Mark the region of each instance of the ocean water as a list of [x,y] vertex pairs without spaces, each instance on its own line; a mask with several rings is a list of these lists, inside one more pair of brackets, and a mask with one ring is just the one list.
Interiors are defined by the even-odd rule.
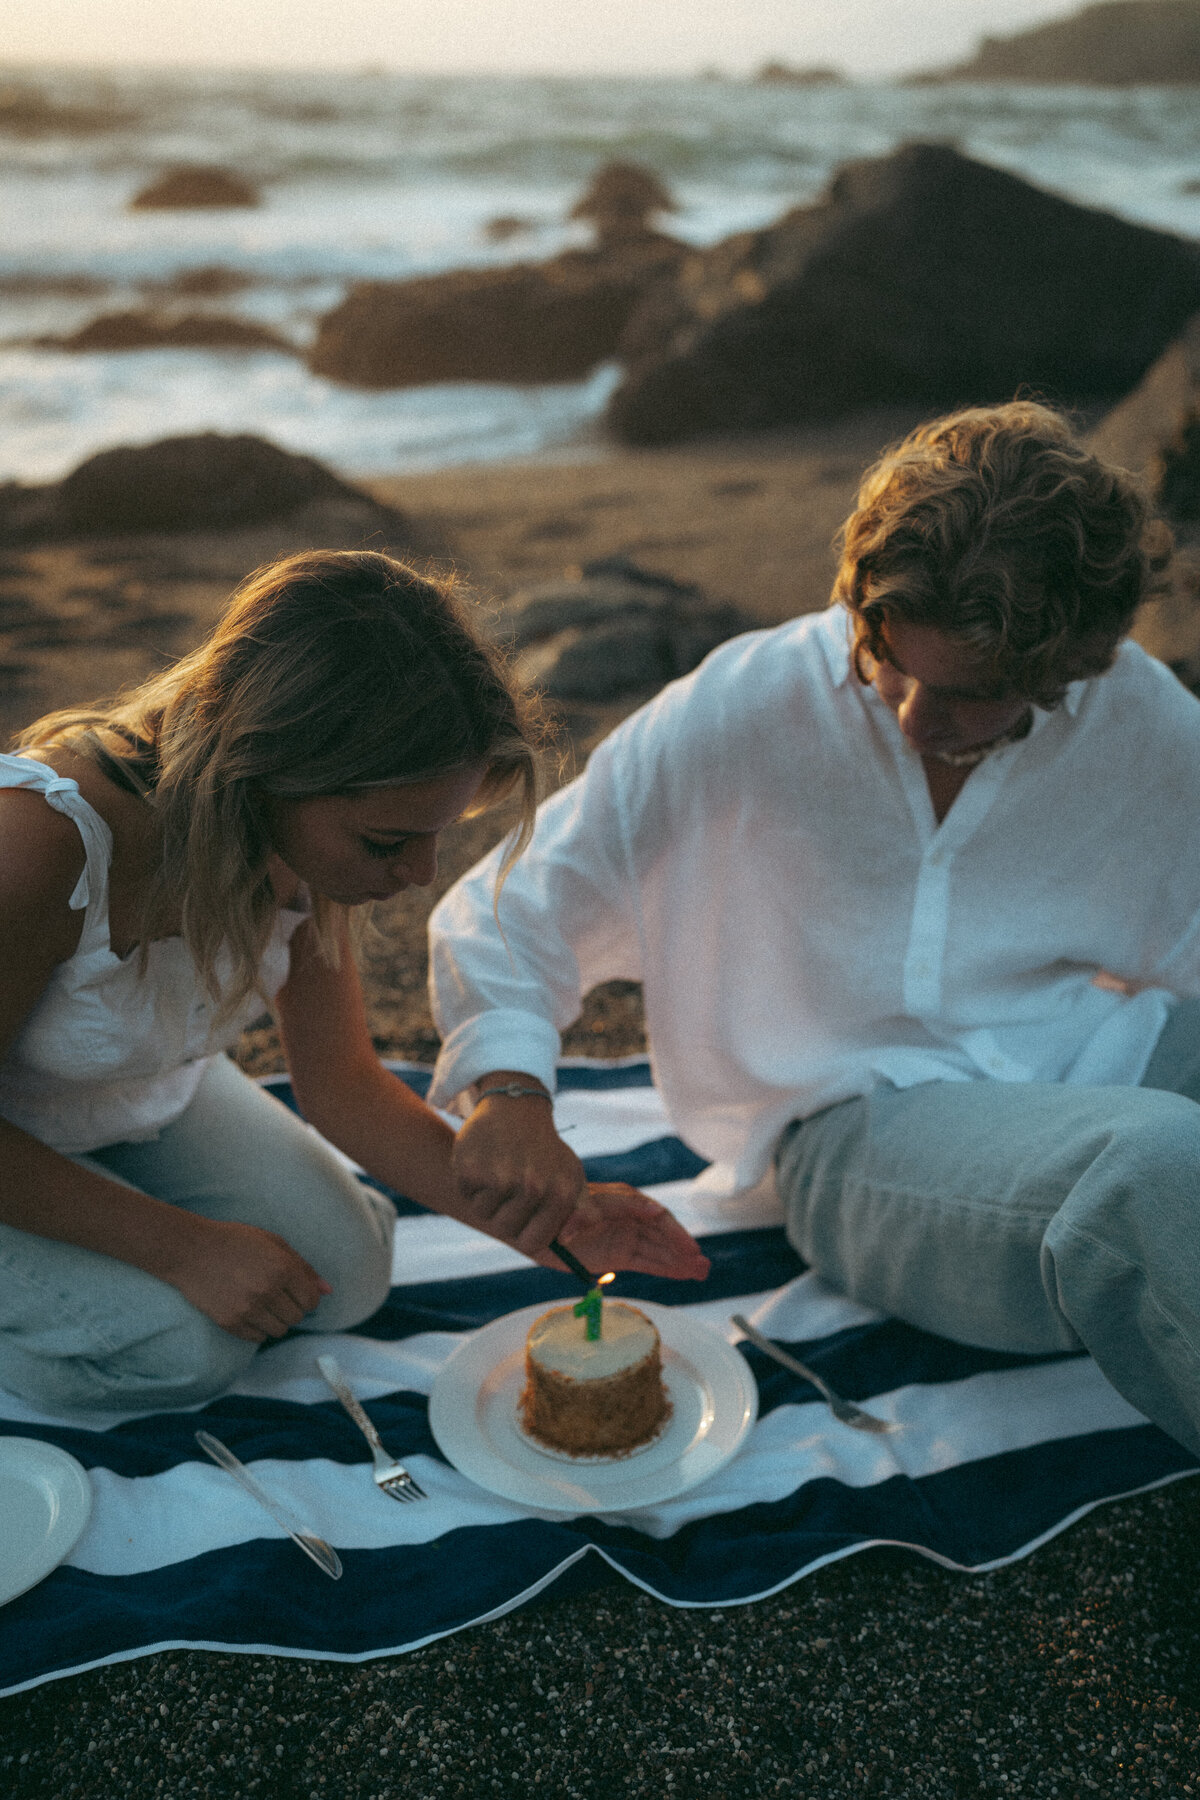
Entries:
[[[299,75],[19,69],[0,79],[0,479],[53,480],[98,448],[195,430],[254,431],[353,473],[411,471],[523,454],[595,455],[598,419],[617,372],[601,368],[587,382],[529,388],[463,383],[373,394],[342,388],[309,374],[300,358],[280,352],[159,351],[79,354],[35,347],[33,337],[71,331],[99,312],[146,303],[183,272],[219,263],[246,278],[243,289],[211,305],[270,323],[301,349],[349,282],[542,257],[588,237],[565,216],[595,168],[614,156],[649,164],[679,201],[667,227],[696,245],[772,221],[789,207],[814,200],[840,163],[915,139],[938,139],[1082,202],[1188,236],[1200,236],[1200,112],[1194,90],[855,85],[789,89],[714,79],[404,78],[376,72]],[[261,184],[262,207],[230,212],[130,212],[128,199],[164,168],[183,162],[219,163]],[[483,230],[496,215],[516,215],[527,228],[499,246]],[[31,93],[46,102],[41,114],[12,104]]]

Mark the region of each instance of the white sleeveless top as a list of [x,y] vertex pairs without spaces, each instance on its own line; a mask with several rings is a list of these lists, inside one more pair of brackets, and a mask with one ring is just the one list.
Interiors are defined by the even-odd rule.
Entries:
[[[72,780],[27,756],[0,755],[0,788],[34,789],[78,827],[86,853],[85,866],[68,904],[85,915],[76,953],[57,967],[19,1035],[0,1064],[0,1115],[61,1153],[80,1154],[116,1142],[150,1140],[189,1106],[207,1067],[263,1009],[262,995],[254,992],[218,1030],[212,1022],[217,1007],[208,995],[181,936],[152,941],[144,974],[138,948],[119,959],[110,946],[108,910],[112,833]],[[263,993],[273,998],[288,974],[290,937],[307,913],[283,908],[275,922],[260,970]]]

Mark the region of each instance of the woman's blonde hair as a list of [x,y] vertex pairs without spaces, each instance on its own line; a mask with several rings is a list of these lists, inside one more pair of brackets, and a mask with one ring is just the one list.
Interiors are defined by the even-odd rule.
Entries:
[[1105,671],[1169,554],[1170,533],[1151,521],[1149,504],[1133,477],[1091,456],[1057,412],[1031,400],[965,410],[921,426],[884,454],[862,479],[855,511],[842,528],[833,599],[848,607],[855,624],[854,662],[861,679],[863,654],[886,659],[884,626],[888,616],[936,628],[993,660],[998,684],[1047,708],[1058,704],[1069,681]]
[[[474,631],[448,580],[432,579],[383,554],[364,551],[308,551],[254,571],[235,592],[218,627],[197,650],[109,705],[50,713],[21,734],[16,747],[34,754],[62,745],[95,760],[111,778],[144,795],[158,817],[162,859],[146,900],[142,951],[176,909],[182,908],[182,933],[208,991],[229,1014],[258,986],[258,970],[277,909],[268,874],[268,801],[337,795],[414,782],[481,762],[487,771],[471,810],[478,813],[518,789],[522,813],[507,847],[501,879],[529,840],[536,804],[536,725],[529,703],[508,680],[499,654]],[[336,962],[342,908],[316,896],[315,921],[324,955]]]

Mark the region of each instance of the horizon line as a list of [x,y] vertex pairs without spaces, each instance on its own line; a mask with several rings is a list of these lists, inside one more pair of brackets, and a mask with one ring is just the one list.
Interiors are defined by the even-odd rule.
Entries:
[[947,65],[923,64],[870,73],[854,73],[838,64],[792,61],[779,54],[768,54],[743,69],[703,63],[694,68],[666,67],[648,69],[479,66],[444,66],[408,67],[372,60],[355,63],[234,62],[115,59],[62,60],[0,56],[0,79],[24,71],[153,74],[211,74],[347,76],[371,79],[390,77],[445,79],[562,79],[679,80],[739,84],[755,80],[763,69],[775,65],[801,75],[814,71],[829,71],[831,85],[863,86],[881,84],[919,74],[936,73]]

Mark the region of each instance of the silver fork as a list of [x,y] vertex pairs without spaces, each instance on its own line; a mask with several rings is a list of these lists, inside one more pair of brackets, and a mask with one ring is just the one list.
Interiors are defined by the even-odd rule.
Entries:
[[752,1343],[782,1366],[799,1375],[816,1387],[838,1420],[857,1429],[875,1433],[891,1433],[899,1428],[895,1422],[883,1420],[841,1397],[824,1382],[822,1378],[800,1361],[781,1349],[749,1323],[742,1315],[734,1314],[731,1320]]
[[382,1492],[399,1501],[406,1502],[428,1497],[402,1464],[389,1455],[383,1446],[374,1426],[353,1393],[340,1366],[332,1355],[321,1355],[316,1360],[319,1371],[346,1411],[362,1432],[370,1447],[374,1466],[373,1479]]

